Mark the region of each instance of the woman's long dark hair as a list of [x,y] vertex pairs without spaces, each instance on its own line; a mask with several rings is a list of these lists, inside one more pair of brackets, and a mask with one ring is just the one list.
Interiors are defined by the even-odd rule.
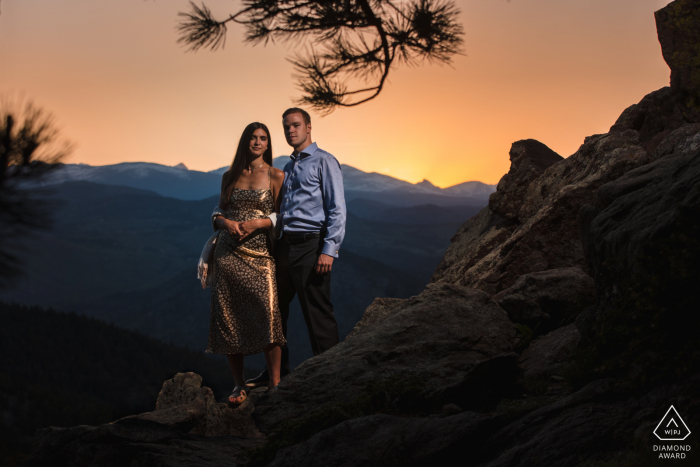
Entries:
[[235,155],[231,165],[227,173],[222,181],[222,186],[220,202],[220,207],[224,207],[230,198],[234,185],[242,173],[246,166],[247,160],[250,155],[250,142],[254,132],[258,129],[263,129],[267,135],[268,139],[268,146],[262,157],[264,162],[271,166],[273,165],[272,154],[272,144],[269,130],[266,125],[258,122],[253,122],[246,127],[241,135]]

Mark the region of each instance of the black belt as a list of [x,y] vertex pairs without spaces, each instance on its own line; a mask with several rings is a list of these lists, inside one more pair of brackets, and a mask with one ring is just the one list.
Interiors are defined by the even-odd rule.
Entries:
[[318,238],[322,237],[320,232],[309,232],[311,233],[300,234],[296,234],[286,233],[283,235],[281,240],[289,244],[295,245],[296,244],[300,244],[312,239]]

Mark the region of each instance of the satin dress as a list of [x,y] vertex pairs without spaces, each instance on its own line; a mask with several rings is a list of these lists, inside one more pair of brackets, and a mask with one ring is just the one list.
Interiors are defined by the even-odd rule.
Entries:
[[[255,232],[241,242],[224,230],[219,233],[214,252],[214,278],[212,289],[210,328],[207,352],[219,354],[238,354],[249,355],[259,353],[271,343],[285,344],[278,301],[275,263],[267,231],[262,229]],[[229,199],[227,219],[242,221],[265,218],[274,211],[274,199],[271,189],[245,190],[234,188]]]

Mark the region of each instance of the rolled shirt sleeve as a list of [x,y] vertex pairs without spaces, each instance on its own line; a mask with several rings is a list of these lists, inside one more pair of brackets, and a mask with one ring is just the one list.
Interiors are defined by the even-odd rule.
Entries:
[[345,234],[346,214],[346,208],[344,194],[344,190],[341,167],[337,159],[331,156],[323,159],[321,163],[321,185],[323,200],[323,207],[326,215],[327,223],[326,227],[327,231],[324,241],[322,253],[334,257],[338,257],[338,252],[342,243]]

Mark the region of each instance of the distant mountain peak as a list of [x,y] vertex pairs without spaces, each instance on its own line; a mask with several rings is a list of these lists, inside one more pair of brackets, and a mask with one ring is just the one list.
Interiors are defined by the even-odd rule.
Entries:
[[[112,165],[94,166],[75,164],[65,164],[43,183],[52,184],[78,180],[113,185],[119,185],[153,191],[163,196],[191,200],[199,200],[220,195],[221,176],[230,168],[225,166],[208,172],[188,169],[184,163],[172,166],[146,162],[124,162]],[[441,205],[463,204],[468,205],[481,205],[496,188],[496,185],[487,185],[480,182],[467,182],[444,189],[436,186],[426,179],[416,184],[376,172],[366,172],[348,165],[342,164],[343,182],[347,198],[382,196],[383,202],[403,206],[432,204]],[[290,162],[289,156],[278,156],[273,160],[275,168],[282,168]]]

